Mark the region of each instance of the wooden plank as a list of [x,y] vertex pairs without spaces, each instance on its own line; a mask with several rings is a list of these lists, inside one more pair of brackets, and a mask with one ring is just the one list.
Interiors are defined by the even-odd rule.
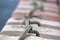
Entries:
[[[43,27],[50,28],[60,30],[60,26],[56,26],[45,24],[40,24],[42,28]],[[24,25],[21,23],[17,23],[13,22],[15,23],[7,23],[6,25]],[[18,26],[18,27],[19,27],[20,26]]]
[[[56,14],[49,12],[38,12],[37,14],[37,12],[32,15],[35,16],[42,18],[41,19],[51,20],[60,22],[60,16],[57,14]],[[17,12],[13,14],[12,17],[15,18],[21,19],[28,15],[28,13],[23,13]]]
[[41,34],[40,33],[41,37],[50,39],[51,37],[51,39],[60,40],[60,36],[55,36],[43,34]]
[[[60,22],[52,21],[41,19],[40,18],[40,22],[37,18],[38,23],[39,22],[41,23],[39,24],[43,27],[50,28],[52,28],[60,30]],[[9,19],[6,24],[7,25],[23,25],[23,19],[21,20],[22,19],[18,20],[17,20],[13,18]]]
[[4,31],[0,33],[0,35],[4,35],[11,36],[21,36],[19,35],[23,32],[17,31]]
[[56,0],[45,0],[48,2],[52,3],[56,3]]

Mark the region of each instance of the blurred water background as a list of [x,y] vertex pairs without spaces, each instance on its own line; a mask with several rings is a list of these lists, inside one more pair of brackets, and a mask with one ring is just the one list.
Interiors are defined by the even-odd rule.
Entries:
[[4,26],[6,22],[11,15],[12,13],[15,9],[19,0],[0,0],[0,32],[1,30]]

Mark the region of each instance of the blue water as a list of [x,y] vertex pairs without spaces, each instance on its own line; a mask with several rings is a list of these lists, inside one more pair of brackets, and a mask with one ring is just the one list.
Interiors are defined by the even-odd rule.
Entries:
[[16,5],[17,5],[19,0],[0,0],[0,32],[1,30],[4,26],[6,22],[8,19],[9,18],[11,17],[12,13],[16,7]]

